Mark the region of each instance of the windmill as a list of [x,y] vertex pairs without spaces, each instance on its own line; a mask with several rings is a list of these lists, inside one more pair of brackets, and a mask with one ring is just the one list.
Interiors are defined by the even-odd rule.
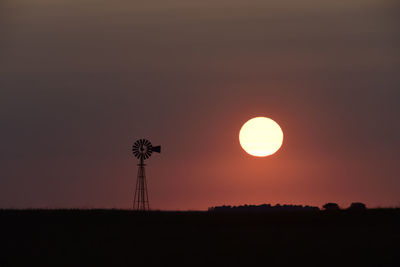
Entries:
[[136,187],[134,198],[133,209],[142,211],[149,210],[149,202],[148,197],[146,177],[145,172],[145,168],[146,164],[144,164],[144,160],[148,159],[152,154],[154,152],[161,153],[161,146],[152,146],[151,142],[145,139],[139,139],[134,143],[132,147],[132,151],[134,156],[139,159],[137,178]]

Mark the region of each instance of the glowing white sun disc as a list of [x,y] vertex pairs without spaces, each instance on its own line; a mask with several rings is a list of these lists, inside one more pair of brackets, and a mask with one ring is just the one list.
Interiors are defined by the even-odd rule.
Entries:
[[271,155],[278,151],[282,145],[283,141],[283,132],[281,128],[274,120],[264,117],[256,117],[247,121],[242,127],[239,134],[239,140],[242,147],[248,154],[259,157],[263,157]]

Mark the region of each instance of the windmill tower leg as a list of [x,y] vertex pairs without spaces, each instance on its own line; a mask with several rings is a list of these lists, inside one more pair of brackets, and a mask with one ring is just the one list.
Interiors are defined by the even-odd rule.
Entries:
[[137,177],[136,188],[134,198],[133,209],[136,210],[140,210],[142,211],[149,210],[149,202],[148,198],[147,185],[145,171],[145,165],[143,161],[143,159],[141,159],[139,164],[138,165],[138,172]]

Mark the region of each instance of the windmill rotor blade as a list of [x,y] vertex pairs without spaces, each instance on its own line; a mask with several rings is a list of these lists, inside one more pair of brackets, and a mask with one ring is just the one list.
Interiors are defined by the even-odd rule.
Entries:
[[144,143],[147,147],[151,147],[152,145],[150,141],[146,139],[144,139]]

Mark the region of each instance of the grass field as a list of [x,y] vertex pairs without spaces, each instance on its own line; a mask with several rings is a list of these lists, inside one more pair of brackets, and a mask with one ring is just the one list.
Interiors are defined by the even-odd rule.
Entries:
[[346,211],[328,212],[321,211],[309,212],[230,213],[196,212],[156,212],[142,213],[120,210],[0,210],[0,235],[1,249],[0,266],[142,266],[151,265],[164,266],[168,265],[195,266],[363,266],[400,266],[400,209],[377,209],[357,212]]

